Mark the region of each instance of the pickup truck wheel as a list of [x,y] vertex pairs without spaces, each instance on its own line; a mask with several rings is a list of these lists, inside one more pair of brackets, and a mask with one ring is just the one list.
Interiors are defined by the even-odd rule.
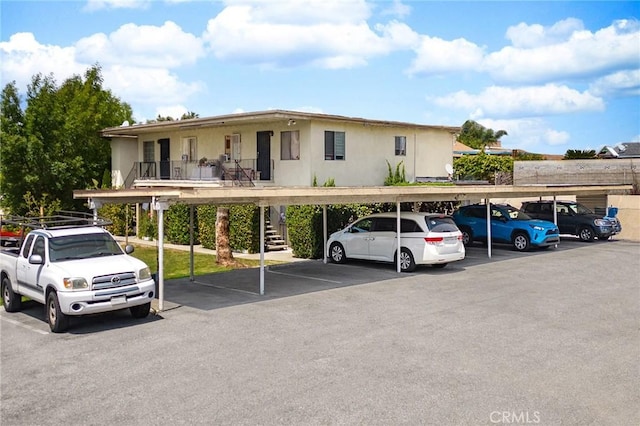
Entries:
[[141,319],[147,317],[149,314],[151,305],[151,301],[142,305],[139,305],[131,307],[130,308],[131,315],[135,318]]
[[52,332],[57,333],[64,332],[68,327],[68,317],[61,311],[59,303],[56,292],[52,290],[49,294],[47,298],[46,310],[46,314],[49,324],[50,328]]
[[580,228],[578,235],[581,241],[587,242],[591,242],[593,241],[595,236],[594,232],[592,228],[588,226],[583,226],[585,227]]
[[522,232],[519,232],[514,235],[513,240],[513,245],[516,250],[521,252],[528,251],[530,247],[530,241],[528,235]]
[[5,276],[2,280],[2,289],[3,305],[6,312],[16,312],[20,311],[21,307],[21,296],[13,291],[11,285],[9,278]]

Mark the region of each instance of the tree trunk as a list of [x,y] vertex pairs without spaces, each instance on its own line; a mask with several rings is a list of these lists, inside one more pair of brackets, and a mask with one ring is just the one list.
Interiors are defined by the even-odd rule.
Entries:
[[237,262],[234,260],[230,245],[230,232],[229,211],[229,207],[218,207],[216,217],[216,248],[217,258],[216,263],[225,266],[229,266],[236,265]]
[[246,267],[243,264],[235,260],[232,253],[230,245],[230,230],[229,207],[218,207],[216,213],[216,263],[223,266],[229,266],[237,268]]

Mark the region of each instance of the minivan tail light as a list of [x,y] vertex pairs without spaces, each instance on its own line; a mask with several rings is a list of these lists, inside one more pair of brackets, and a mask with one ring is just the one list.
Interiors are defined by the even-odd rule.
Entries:
[[427,244],[438,245],[443,243],[444,241],[444,237],[425,237],[424,240],[425,240]]

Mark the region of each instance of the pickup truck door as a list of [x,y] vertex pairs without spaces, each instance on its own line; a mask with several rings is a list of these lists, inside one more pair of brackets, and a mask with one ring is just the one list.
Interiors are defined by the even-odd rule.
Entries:
[[[27,239],[20,255],[17,260],[16,270],[17,276],[19,293],[25,296],[34,298],[36,300],[42,302],[44,298],[44,288],[39,281],[44,264],[30,264],[29,257],[34,254],[38,254],[45,260],[45,238],[41,235],[31,239]],[[32,241],[33,241],[31,249],[27,244]]]

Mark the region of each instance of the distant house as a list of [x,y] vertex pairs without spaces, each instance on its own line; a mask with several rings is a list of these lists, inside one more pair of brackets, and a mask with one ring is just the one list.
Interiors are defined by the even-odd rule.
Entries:
[[110,141],[112,150],[112,173],[114,187],[144,186],[150,184],[171,186],[206,181],[226,185],[286,186],[310,186],[315,181],[320,185],[331,178],[337,186],[382,186],[388,174],[388,164],[394,169],[401,162],[408,181],[415,181],[422,176],[447,176],[446,165],[452,163],[455,135],[461,131],[459,127],[428,125],[282,110],[264,111],[107,128],[102,131],[102,136]]
[[598,151],[597,156],[600,158],[615,159],[636,158],[640,158],[640,142],[624,142],[626,143],[621,143],[614,146],[605,146]]

